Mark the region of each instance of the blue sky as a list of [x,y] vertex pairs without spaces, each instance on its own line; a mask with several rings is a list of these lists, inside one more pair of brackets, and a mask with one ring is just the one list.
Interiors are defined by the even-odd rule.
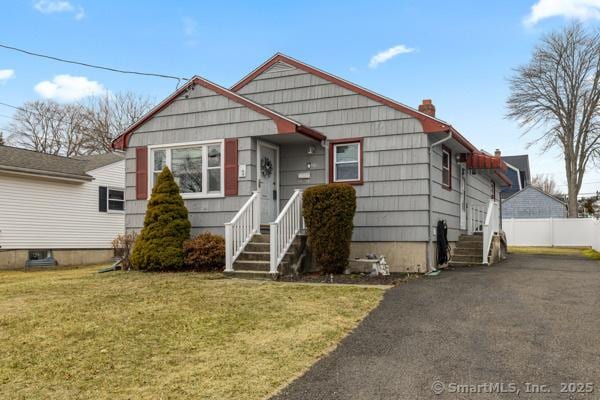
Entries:
[[[499,147],[504,154],[530,153],[533,174],[550,173],[561,184],[565,184],[563,164],[558,152],[541,154],[538,148],[525,149],[534,136],[524,136],[515,123],[504,118],[508,87],[506,79],[513,68],[527,61],[535,44],[542,34],[561,27],[574,17],[595,26],[600,15],[600,0],[507,0],[499,2],[453,1],[295,1],[229,1],[127,2],[121,1],[34,0],[6,2],[0,15],[0,43],[61,57],[119,68],[188,77],[197,74],[224,86],[230,86],[272,55],[279,51],[414,107],[424,98],[432,98],[439,117],[451,123],[476,146],[491,151]],[[19,105],[28,100],[50,97],[63,101],[71,101],[84,95],[105,90],[138,92],[159,101],[175,89],[176,82],[164,79],[130,76],[43,60],[0,49],[0,102]],[[589,170],[582,193],[600,191],[600,172]],[[0,127],[7,123],[12,110],[0,106]],[[375,65],[370,61],[379,53],[393,54],[398,54]]]

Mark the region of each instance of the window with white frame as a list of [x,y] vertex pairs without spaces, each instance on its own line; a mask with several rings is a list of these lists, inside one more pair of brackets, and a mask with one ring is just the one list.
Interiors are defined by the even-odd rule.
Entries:
[[350,143],[333,143],[333,180],[336,182],[348,182],[359,181],[362,179],[361,174],[361,159],[360,155],[362,150],[360,142],[354,142]]
[[108,188],[108,211],[124,211],[125,207],[124,190]]
[[443,147],[442,154],[442,185],[448,189],[451,189],[451,156],[450,151]]
[[112,188],[105,186],[99,186],[99,212],[121,211],[125,211],[125,205],[124,190],[122,189]]
[[222,141],[212,143],[203,143],[157,147],[152,148],[151,153],[152,179],[150,183],[152,187],[163,168],[167,166],[171,171],[183,197],[186,198],[208,196],[214,195],[218,196],[222,195],[223,168]]

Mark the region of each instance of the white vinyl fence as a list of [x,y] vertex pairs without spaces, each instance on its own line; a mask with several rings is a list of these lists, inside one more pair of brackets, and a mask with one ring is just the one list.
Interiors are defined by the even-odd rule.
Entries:
[[562,218],[549,218],[545,219],[502,219],[502,228],[506,235],[509,246],[592,246],[595,250],[600,251],[600,221],[589,218],[574,219]]

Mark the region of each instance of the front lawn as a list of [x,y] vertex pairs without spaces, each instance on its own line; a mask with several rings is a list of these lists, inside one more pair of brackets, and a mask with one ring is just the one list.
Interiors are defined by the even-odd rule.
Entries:
[[116,272],[98,275],[96,266],[77,269],[0,273],[0,397],[20,399],[62,399],[85,398],[102,399],[131,398],[260,399],[270,394],[303,371],[329,350],[377,305],[383,293],[380,289],[314,286],[221,279],[221,274]]

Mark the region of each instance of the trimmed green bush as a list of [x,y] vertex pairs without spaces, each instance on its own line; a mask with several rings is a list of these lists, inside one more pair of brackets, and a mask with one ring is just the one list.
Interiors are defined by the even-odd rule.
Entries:
[[187,268],[199,271],[209,271],[222,270],[225,262],[225,240],[222,236],[208,232],[204,232],[189,240],[184,243],[185,264]]
[[341,273],[347,268],[353,229],[353,219],[356,208],[356,195],[355,190],[350,184],[336,183],[312,186],[303,192],[303,211],[308,237],[309,246],[317,262],[326,273]]
[[188,219],[188,213],[173,177],[169,169],[165,167],[159,175],[149,200],[145,216],[143,228],[135,243],[131,257],[131,263],[134,268],[142,270],[160,271],[169,270],[178,270],[184,268],[184,260],[183,243],[189,239],[191,225]]

